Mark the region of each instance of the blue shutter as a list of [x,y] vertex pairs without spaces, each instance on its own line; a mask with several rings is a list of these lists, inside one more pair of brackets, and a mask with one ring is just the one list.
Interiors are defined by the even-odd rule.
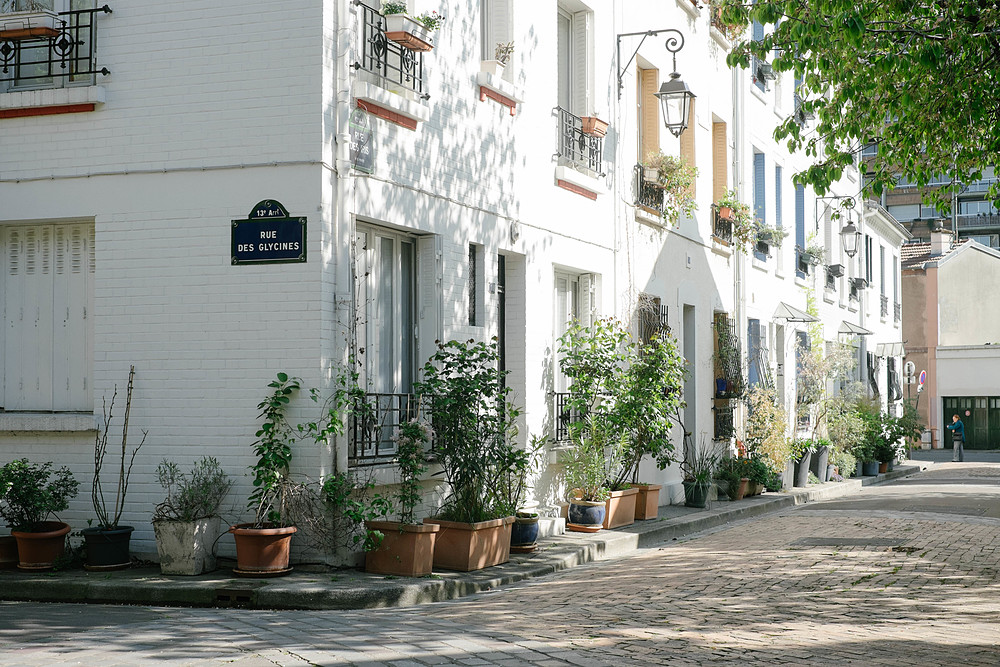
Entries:
[[[764,154],[754,152],[754,173],[753,177],[754,193],[754,214],[757,221],[762,225],[766,224],[765,201],[765,158]],[[754,257],[761,261],[766,261],[767,255],[761,251],[757,243],[754,252]]]
[[805,278],[805,272],[801,270],[800,261],[800,252],[805,246],[805,203],[804,186],[800,185],[796,185],[795,196],[795,233],[796,255],[796,275],[801,278]]
[[[762,79],[757,77],[757,65],[758,59],[754,57],[751,64],[751,76],[752,74],[754,84],[762,91],[766,91],[766,82]],[[764,26],[755,20],[752,23],[752,31],[751,35],[752,41],[761,41],[764,37]]]
[[777,165],[775,167],[775,226],[780,229],[782,226],[782,167]]

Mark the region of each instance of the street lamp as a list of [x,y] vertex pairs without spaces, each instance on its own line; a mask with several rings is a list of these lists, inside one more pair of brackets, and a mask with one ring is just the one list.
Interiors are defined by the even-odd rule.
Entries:
[[844,226],[840,232],[843,249],[846,255],[850,258],[854,258],[858,251],[858,246],[860,241],[861,233],[855,225],[849,220],[847,225]]
[[653,94],[660,100],[666,128],[677,138],[688,127],[690,114],[691,102],[695,97],[685,82],[680,79],[676,64],[676,53],[684,47],[684,38],[682,33],[674,28],[640,33],[627,33],[618,35],[618,60],[620,64],[620,44],[622,37],[643,35],[643,39],[625,67],[620,67],[618,74],[619,98],[622,90],[624,73],[633,60],[646,37],[666,32],[677,34],[667,39],[665,47],[673,55],[673,71],[670,76],[670,80],[662,84],[658,92]]

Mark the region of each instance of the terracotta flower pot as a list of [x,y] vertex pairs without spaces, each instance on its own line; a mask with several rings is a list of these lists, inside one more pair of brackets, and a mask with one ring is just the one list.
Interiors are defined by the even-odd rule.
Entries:
[[587,135],[598,137],[605,137],[609,124],[606,122],[596,117],[590,116],[581,118],[582,124],[582,132]]
[[234,525],[229,530],[235,537],[237,556],[237,567],[232,571],[239,576],[258,577],[280,576],[288,573],[293,569],[289,566],[290,554],[290,544],[292,536],[296,531],[295,527],[278,527],[254,528],[252,523]]
[[27,570],[47,570],[52,568],[56,560],[63,554],[65,543],[65,536],[72,530],[68,524],[60,522],[43,522],[37,526],[38,531],[31,532],[11,531],[17,542],[18,556],[18,569]]
[[731,207],[726,206],[722,206],[718,208],[718,212],[719,218],[730,221],[732,220],[734,211]]
[[365,521],[366,530],[382,532],[383,538],[376,549],[365,553],[365,570],[370,573],[385,574],[413,577],[426,576],[432,572],[437,535],[440,529],[440,525],[430,524],[408,524],[390,521]]
[[634,523],[635,515],[636,498],[639,488],[633,487],[616,491],[612,491],[606,503],[607,510],[603,525],[606,530]]
[[637,485],[638,491],[636,497],[634,518],[637,520],[645,520],[654,519],[658,517],[659,496],[661,485],[651,484]]
[[511,527],[516,519],[513,516],[473,523],[456,522],[433,518],[424,519],[424,523],[437,525],[441,528],[437,536],[434,551],[433,564],[435,568],[463,571],[472,571],[504,563],[509,560]]

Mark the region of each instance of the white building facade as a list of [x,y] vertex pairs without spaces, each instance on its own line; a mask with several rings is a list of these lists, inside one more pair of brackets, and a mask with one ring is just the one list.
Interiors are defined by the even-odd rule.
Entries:
[[[436,340],[499,338],[516,401],[524,407],[520,439],[546,434],[559,448],[559,395],[566,389],[556,358],[557,340],[570,320],[615,316],[635,327],[651,312],[676,335],[689,367],[682,420],[697,446],[728,442],[742,409],[715,399],[713,323],[724,314],[738,333],[750,381],[771,378],[786,401],[794,401],[794,341],[806,325],[787,313],[807,310],[811,293],[828,342],[849,322],[866,331],[865,352],[880,343],[899,343],[899,247],[906,235],[883,209],[855,207],[866,248],[854,259],[842,256],[838,223],[827,212],[827,203],[791,180],[808,162],[772,139],[774,124],[795,110],[793,82],[726,67],[729,41],[710,24],[710,10],[683,0],[639,8],[632,3],[547,0],[527,6],[508,0],[412,1],[411,13],[436,10],[447,18],[430,51],[413,51],[385,39],[386,25],[375,0],[309,0],[292,7],[256,1],[168,4],[139,0],[105,10],[74,0],[49,0],[81,44],[67,57],[39,56],[32,39],[7,40],[17,51],[0,72],[0,236],[3,312],[0,462],[23,456],[68,465],[88,489],[94,434],[104,400],[137,367],[131,429],[149,431],[134,470],[124,522],[136,525],[133,550],[154,551],[149,516],[162,495],[153,471],[164,456],[185,465],[205,454],[216,456],[237,480],[231,519],[238,519],[247,494],[258,403],[277,372],[302,377],[305,385],[329,390],[337,368],[355,358],[363,382],[384,410],[397,416]],[[635,167],[655,149],[686,156],[698,167],[696,215],[665,226]],[[326,447],[298,447],[293,472],[314,477],[363,467],[381,484],[394,481],[391,440],[359,437],[350,430]],[[767,224],[790,230],[782,246],[735,253],[714,219],[712,203],[733,187]],[[653,93],[675,68],[662,35],[641,35],[671,28],[685,37],[675,67],[697,96],[688,129],[677,139],[664,129]],[[681,499],[680,470],[649,465],[642,477],[665,485],[661,502]],[[533,502],[552,509],[562,497],[552,469],[538,479]],[[515,52],[501,75],[484,71],[497,43],[513,42]],[[815,240],[827,249],[824,264],[801,265],[797,248]],[[92,516],[84,491],[64,518],[77,527]],[[599,116],[611,125],[603,138],[583,133],[582,117]],[[834,196],[855,198],[860,187],[853,172]],[[884,362],[874,377],[888,393],[891,372]],[[864,276],[868,284],[854,300],[849,279]],[[429,505],[444,491],[428,482]],[[311,418],[304,400],[291,417]],[[826,266],[837,264],[843,275],[827,279]]]

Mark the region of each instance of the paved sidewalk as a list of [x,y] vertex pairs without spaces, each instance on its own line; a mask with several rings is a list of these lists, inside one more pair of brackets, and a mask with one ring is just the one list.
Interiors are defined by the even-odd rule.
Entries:
[[574,533],[540,539],[536,553],[523,555],[513,554],[509,563],[476,572],[436,572],[428,577],[413,579],[367,574],[356,570],[314,571],[301,567],[285,577],[270,579],[233,578],[229,567],[196,577],[163,576],[155,566],[101,574],[78,570],[43,573],[0,571],[0,600],[78,602],[273,609],[356,609],[401,606],[452,599],[545,575],[593,561],[624,557],[640,549],[739,520],[760,516],[800,504],[855,495],[863,487],[906,476],[927,468],[927,462],[912,462],[886,474],[795,489],[780,493],[769,493],[736,502],[716,501],[703,510],[674,505],[660,507],[658,519],[638,522],[630,526],[589,535]]

